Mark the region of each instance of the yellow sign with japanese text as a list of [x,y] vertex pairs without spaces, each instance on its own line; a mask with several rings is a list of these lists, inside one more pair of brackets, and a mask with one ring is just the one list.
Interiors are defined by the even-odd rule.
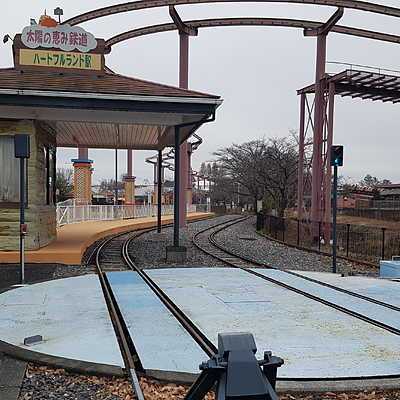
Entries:
[[46,50],[42,50],[20,49],[19,58],[19,65],[40,67],[55,68],[73,69],[95,71],[102,71],[102,55],[100,54],[82,53]]

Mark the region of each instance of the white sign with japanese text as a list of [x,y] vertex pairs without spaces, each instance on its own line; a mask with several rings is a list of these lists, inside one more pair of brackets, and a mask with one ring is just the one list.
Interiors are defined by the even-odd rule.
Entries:
[[68,25],[62,25],[52,28],[44,27],[40,25],[34,25],[24,28],[21,38],[24,45],[29,48],[34,49],[39,47],[48,48],[55,48],[70,52],[76,49],[77,50],[86,53],[96,48],[97,46],[97,41],[94,36],[83,29],[79,27],[72,27]]

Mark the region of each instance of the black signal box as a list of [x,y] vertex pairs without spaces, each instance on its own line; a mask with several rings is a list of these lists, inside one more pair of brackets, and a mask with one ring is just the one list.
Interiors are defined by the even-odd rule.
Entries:
[[27,134],[16,134],[14,137],[15,157],[18,158],[29,158],[30,156],[30,136]]
[[341,145],[333,145],[331,148],[331,166],[343,166],[343,146]]

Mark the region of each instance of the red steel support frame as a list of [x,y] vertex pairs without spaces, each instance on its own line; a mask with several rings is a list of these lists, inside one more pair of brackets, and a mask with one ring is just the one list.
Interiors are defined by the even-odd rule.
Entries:
[[327,140],[326,153],[325,172],[324,195],[325,199],[324,210],[324,219],[326,227],[326,239],[329,239],[330,234],[331,212],[331,184],[332,180],[331,159],[331,149],[333,142],[334,113],[335,95],[335,84],[331,82],[328,89],[328,108],[327,131]]
[[[328,134],[326,134],[325,127],[327,120],[326,116],[327,102],[326,91],[327,93],[326,72],[326,47],[327,35],[341,18],[344,12],[343,8],[339,8],[326,23],[317,28],[303,31],[305,36],[317,36],[316,72],[315,77],[315,97],[314,120],[312,172],[311,209],[311,216],[312,229],[314,240],[320,240],[319,235],[319,225],[322,220],[330,224],[331,215],[330,202],[331,183],[329,159],[328,159],[331,149],[333,137],[332,123],[328,123]],[[325,236],[326,240],[329,235],[329,227],[326,223]],[[332,121],[333,119],[333,106],[332,108]],[[300,194],[299,199],[303,198]]]
[[306,96],[303,92],[300,99],[300,115],[299,138],[299,150],[298,173],[298,184],[297,207],[297,217],[300,221],[303,219],[304,193],[304,170],[305,148],[305,112]]
[[317,42],[316,71],[315,102],[314,117],[313,151],[312,170],[312,183],[311,206],[311,220],[314,227],[313,231],[315,235],[318,231],[318,222],[321,221],[322,203],[322,189],[323,161],[322,154],[325,106],[325,83],[324,79],[325,74],[326,54],[326,34],[318,35]]
[[[169,12],[171,17],[178,29],[180,46],[179,47],[179,87],[183,89],[188,89],[189,71],[189,36],[197,36],[199,30],[187,26],[182,20],[173,6],[169,6]],[[187,206],[188,200],[189,178],[191,168],[189,151],[191,151],[190,146],[186,140],[180,147],[180,168],[179,172],[180,176],[179,212],[179,223],[180,227],[185,227],[187,222]]]

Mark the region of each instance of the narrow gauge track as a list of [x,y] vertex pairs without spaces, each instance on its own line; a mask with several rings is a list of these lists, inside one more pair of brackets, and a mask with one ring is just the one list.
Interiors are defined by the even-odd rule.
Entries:
[[[165,306],[206,353],[210,357],[217,353],[217,349],[214,345],[191,321],[144,271],[138,268],[129,253],[129,247],[131,242],[137,238],[149,232],[155,231],[156,227],[144,230],[116,235],[99,242],[88,255],[86,263],[88,265],[94,261],[104,295],[118,340],[125,364],[125,367],[130,377],[133,389],[139,400],[144,400],[143,394],[138,377],[137,371],[143,371],[140,361],[133,344],[107,278],[106,272],[126,270],[130,270],[138,274],[151,289]],[[168,227],[172,225],[167,225],[163,227]]]
[[[195,246],[207,254],[221,261],[226,264],[244,271],[276,285],[280,286],[335,309],[400,336],[400,329],[391,326],[345,307],[339,305],[307,292],[273,278],[264,275],[250,268],[259,267],[278,270],[269,264],[262,263],[226,248],[216,241],[216,235],[222,231],[236,224],[243,222],[250,217],[246,217],[219,224],[213,227],[204,229],[196,234],[193,238],[193,242]],[[291,271],[279,270],[284,273],[332,289],[350,296],[356,297],[368,302],[399,312],[400,308],[394,305],[371,298],[312,278],[306,277]]]
[[[123,319],[105,273],[102,267],[104,266],[103,261],[107,262],[107,267],[110,263],[110,257],[105,255],[110,251],[112,256],[116,256],[116,250],[127,234],[126,233],[111,237],[101,242],[96,248],[94,253],[97,271],[100,281],[104,296],[114,328],[119,344],[122,356],[124,360],[126,370],[131,381],[134,392],[138,400],[145,400],[140,384],[136,370],[140,365],[136,352],[132,344]],[[117,265],[121,266],[121,263],[117,262]],[[105,251],[107,248],[107,253]]]

